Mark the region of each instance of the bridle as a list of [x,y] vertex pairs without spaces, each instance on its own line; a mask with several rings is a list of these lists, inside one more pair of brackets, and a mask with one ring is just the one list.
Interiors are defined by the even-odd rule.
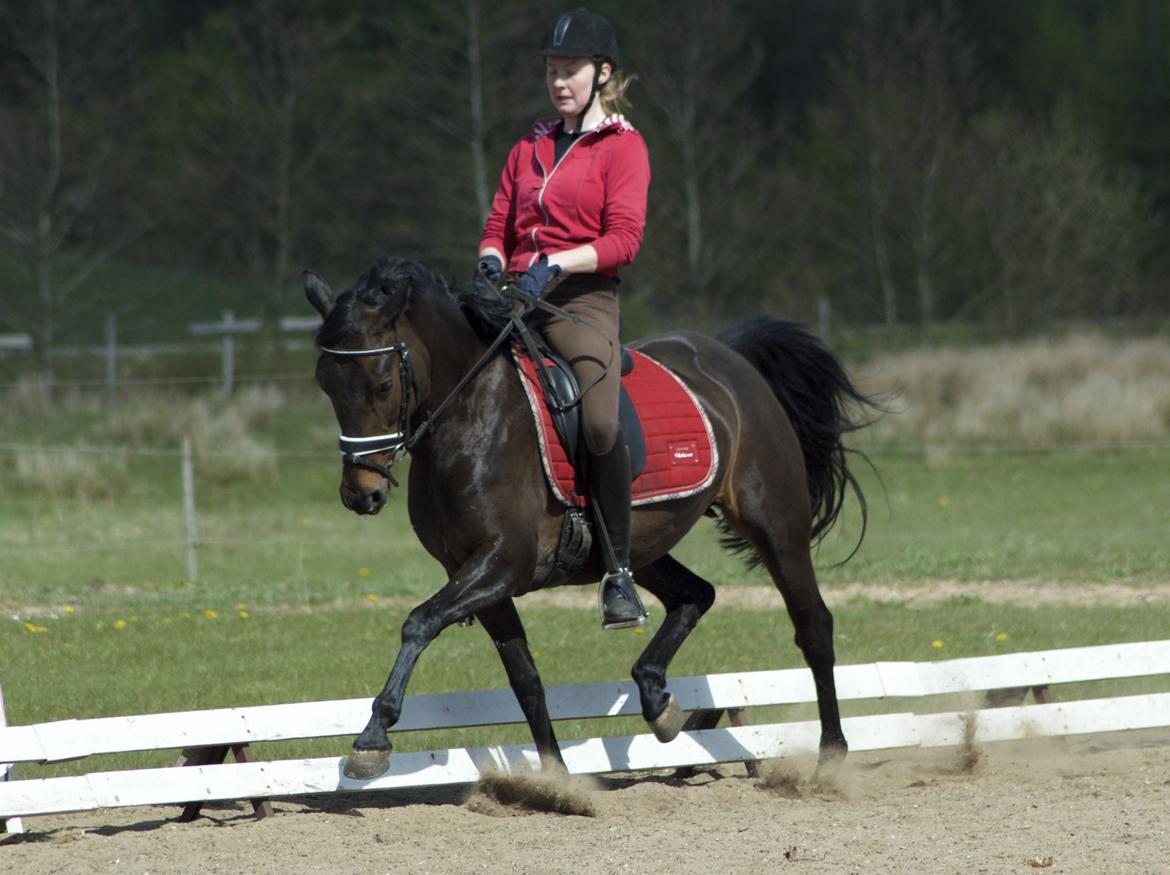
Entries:
[[[321,352],[345,358],[397,354],[400,362],[399,374],[401,390],[397,432],[357,437],[340,434],[338,443],[343,461],[380,474],[396,488],[400,486],[391,472],[393,465],[427,435],[435,423],[454,399],[484,367],[511,333],[514,326],[510,322],[501,331],[477,361],[427,419],[415,431],[411,429],[411,402],[418,394],[413,363],[408,347],[395,328],[395,343],[389,346],[355,350],[345,350],[321,347]],[[385,466],[366,457],[391,452],[393,457]]]
[[[398,355],[400,363],[399,374],[401,393],[397,431],[378,435],[354,437],[340,434],[338,444],[344,462],[375,472],[397,488],[399,484],[391,472],[393,465],[423,439],[459,393],[478,375],[513,332],[519,335],[533,360],[539,364],[543,361],[535,341],[520,314],[515,312],[481,356],[432,413],[416,430],[412,431],[410,402],[418,395],[413,362],[406,344],[394,326],[395,343],[389,346],[352,350],[321,347],[321,352],[344,358],[352,358],[392,354]],[[577,324],[599,331],[592,323],[542,300],[532,300],[522,293],[513,292],[507,284],[499,291],[521,302],[522,310],[539,307]],[[608,362],[601,374],[589,386],[579,389],[575,398],[556,405],[562,410],[577,404],[586,391],[602,379],[609,367]],[[386,453],[393,454],[389,462],[384,466],[366,457]],[[547,379],[542,366],[537,369],[543,382]],[[545,396],[550,399],[555,396],[549,390]],[[615,352],[611,346],[611,363]]]
[[[378,473],[397,488],[399,484],[389,469],[415,444],[415,435],[411,431],[411,401],[418,394],[413,363],[408,347],[395,330],[395,343],[389,346],[355,350],[345,350],[321,347],[321,352],[344,358],[353,358],[393,354],[399,357],[400,400],[397,431],[378,435],[356,437],[340,434],[338,444],[344,462]],[[365,457],[392,452],[391,462],[384,466]]]

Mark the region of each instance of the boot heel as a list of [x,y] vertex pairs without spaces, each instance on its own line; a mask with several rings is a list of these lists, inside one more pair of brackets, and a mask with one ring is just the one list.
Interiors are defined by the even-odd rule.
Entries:
[[598,605],[603,629],[610,630],[633,628],[644,625],[647,621],[648,613],[639,598],[635,589],[631,572],[624,568],[608,574],[603,577],[598,590]]

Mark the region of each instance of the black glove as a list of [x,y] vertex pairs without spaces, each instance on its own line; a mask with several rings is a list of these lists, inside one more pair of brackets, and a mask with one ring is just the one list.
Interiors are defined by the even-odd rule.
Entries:
[[477,292],[484,294],[493,294],[499,285],[503,274],[503,266],[501,261],[497,256],[488,254],[482,257],[479,261],[473,279],[473,285]]
[[538,299],[553,279],[561,273],[561,267],[554,265],[549,265],[547,255],[541,255],[538,261],[530,266],[526,273],[521,276],[519,282],[520,291]]

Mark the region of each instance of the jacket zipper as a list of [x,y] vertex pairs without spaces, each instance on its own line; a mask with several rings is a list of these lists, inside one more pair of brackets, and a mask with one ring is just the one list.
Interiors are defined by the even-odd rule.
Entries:
[[[571,143],[561,157],[554,165],[551,171],[546,171],[544,164],[540,157],[538,148],[535,152],[537,160],[540,165],[544,181],[539,192],[537,202],[544,217],[544,223],[542,227],[547,227],[549,222],[549,216],[543,205],[543,196],[552,176],[565,160],[576,145],[590,135],[599,131],[602,125],[586,132]],[[539,258],[541,253],[537,239],[538,226],[532,230],[530,235],[533,243],[534,253],[528,264],[530,268]]]

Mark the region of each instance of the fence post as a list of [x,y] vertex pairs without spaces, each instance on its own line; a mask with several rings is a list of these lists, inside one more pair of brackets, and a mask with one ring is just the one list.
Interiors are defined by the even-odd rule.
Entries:
[[105,370],[106,402],[108,406],[112,406],[116,400],[117,386],[117,339],[116,314],[110,313],[106,316],[105,329],[106,348],[105,355]]
[[[24,832],[21,818],[0,818],[0,834],[5,833],[15,834]],[[12,766],[5,763],[0,763],[0,781],[6,781],[11,777]],[[6,714],[4,704],[2,687],[0,687],[0,728],[6,727]]]
[[197,536],[194,491],[194,484],[191,442],[189,436],[184,436],[182,444],[182,467],[183,511],[185,531],[185,558],[187,579],[191,582],[197,582]]
[[821,296],[818,300],[818,332],[820,339],[827,344],[829,338],[830,322],[830,303],[828,298]]
[[234,313],[229,310],[223,312],[223,324],[225,328],[223,343],[223,391],[225,395],[230,395],[233,389],[234,377],[234,334],[232,329],[234,324]]

